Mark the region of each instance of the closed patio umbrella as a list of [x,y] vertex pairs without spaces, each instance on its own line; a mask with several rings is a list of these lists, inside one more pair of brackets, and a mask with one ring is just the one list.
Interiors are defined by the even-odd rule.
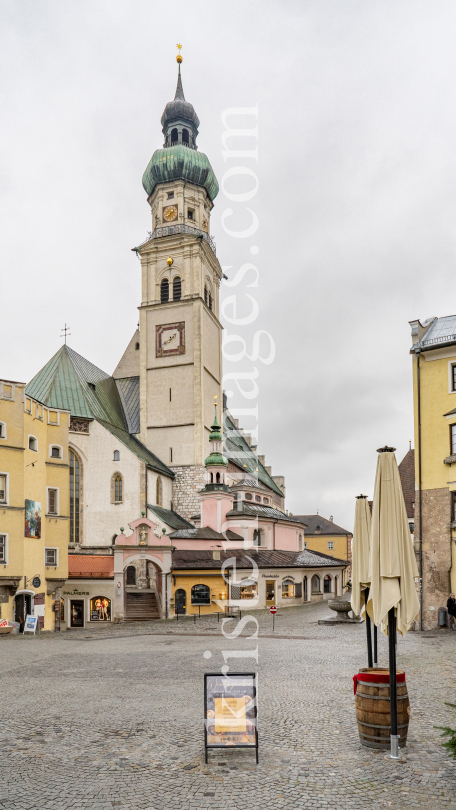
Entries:
[[[369,606],[369,612],[364,609],[369,598],[369,587],[370,583],[369,570],[370,537],[371,525],[371,514],[366,495],[359,495],[356,499],[354,527],[352,543],[352,587],[351,606],[355,615],[360,615],[363,611],[366,624],[368,659],[368,667],[373,667],[371,629],[371,602]],[[375,644],[375,664],[377,656],[376,643]]]
[[406,512],[401,483],[396,458],[392,446],[379,449],[373,500],[369,572],[373,619],[376,626],[381,625],[383,633],[389,635],[389,657],[391,717],[391,757],[398,758],[396,672],[396,628],[402,636],[406,634],[419,610],[419,602],[416,592],[414,580],[418,573]]

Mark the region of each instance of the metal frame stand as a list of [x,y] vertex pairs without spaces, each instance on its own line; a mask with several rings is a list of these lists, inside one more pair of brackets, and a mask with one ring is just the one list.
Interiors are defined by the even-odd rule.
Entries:
[[397,693],[396,670],[396,619],[394,607],[388,611],[388,630],[389,652],[389,668],[390,690],[391,729],[390,736],[391,750],[387,757],[394,760],[401,759],[399,752],[399,742],[397,718]]
[[377,639],[378,629],[376,625],[374,623],[373,630],[373,663],[374,667],[378,666],[378,648]]
[[365,614],[366,620],[367,651],[368,655],[368,667],[373,668],[372,642],[371,627],[371,620],[367,612],[367,606],[369,595],[369,588],[366,588],[364,592],[365,596],[365,606],[366,610]]

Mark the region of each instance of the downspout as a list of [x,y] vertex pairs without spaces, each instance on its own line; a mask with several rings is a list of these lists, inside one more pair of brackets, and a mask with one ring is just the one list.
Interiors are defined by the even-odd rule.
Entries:
[[421,436],[421,400],[420,377],[420,349],[416,349],[417,363],[417,405],[418,427],[418,486],[419,524],[419,562],[420,584],[420,631],[423,631],[423,568],[422,545],[422,539],[423,535],[422,530],[422,459]]
[[277,549],[276,548],[275,535],[275,526],[278,522],[278,519],[276,519],[273,524],[273,550]]

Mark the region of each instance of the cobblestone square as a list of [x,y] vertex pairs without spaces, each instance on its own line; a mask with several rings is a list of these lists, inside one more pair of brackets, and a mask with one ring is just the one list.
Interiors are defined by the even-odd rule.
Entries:
[[[359,744],[355,715],[352,676],[366,663],[365,625],[319,626],[316,621],[331,612],[321,603],[278,611],[274,635],[270,615],[254,613],[259,623],[259,639],[249,639],[255,624],[246,624],[241,638],[224,638],[216,618],[121,625],[38,637],[0,637],[2,718],[0,728],[2,758],[0,801],[1,810],[112,810],[171,810],[175,808],[201,808],[238,810],[276,808],[334,808],[338,810],[396,810],[456,808],[456,763],[448,757],[436,726],[456,723],[456,711],[445,705],[445,701],[456,703],[456,633],[410,633],[398,642],[398,666],[405,669],[412,710],[408,744],[401,764],[388,760],[383,752],[368,751]],[[258,645],[260,763],[251,751],[209,751],[209,765],[204,764],[203,729],[203,672],[220,670],[225,652],[254,650]],[[228,659],[233,671],[252,670],[253,657]],[[387,639],[379,637],[379,665],[387,666]],[[237,623],[234,619],[225,629],[232,633]]]

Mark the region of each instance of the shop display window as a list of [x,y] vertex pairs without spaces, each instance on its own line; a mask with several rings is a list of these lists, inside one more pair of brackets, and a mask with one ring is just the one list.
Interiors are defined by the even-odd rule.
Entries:
[[202,584],[197,584],[192,587],[191,592],[191,605],[210,605],[211,600],[210,597],[210,590],[209,586]]
[[295,597],[294,596],[294,583],[291,581],[284,581],[282,584],[282,597],[287,598]]
[[111,600],[102,596],[98,596],[91,599],[90,604],[90,621],[111,621]]
[[257,597],[257,583],[253,583],[245,585],[246,586],[241,585],[240,590],[240,599],[252,599]]

